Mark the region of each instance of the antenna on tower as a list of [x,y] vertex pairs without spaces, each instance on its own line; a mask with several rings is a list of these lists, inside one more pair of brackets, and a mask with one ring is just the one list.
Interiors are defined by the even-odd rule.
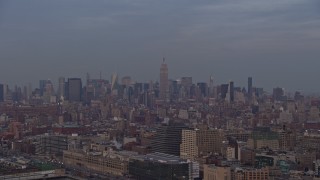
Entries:
[[165,57],[163,57],[163,63],[165,63]]

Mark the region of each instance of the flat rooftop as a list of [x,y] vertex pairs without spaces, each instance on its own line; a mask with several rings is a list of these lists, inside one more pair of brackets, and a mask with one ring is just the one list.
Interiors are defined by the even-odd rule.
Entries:
[[138,155],[133,157],[132,159],[134,159],[142,161],[150,161],[162,163],[167,164],[178,164],[189,163],[185,160],[180,158],[180,157],[168,154],[160,153],[156,153],[158,152],[154,153],[153,153],[145,155]]

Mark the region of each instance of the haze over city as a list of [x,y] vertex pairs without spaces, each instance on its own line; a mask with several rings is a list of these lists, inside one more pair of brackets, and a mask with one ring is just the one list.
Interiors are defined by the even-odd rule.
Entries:
[[76,180],[91,179],[100,180],[260,180],[320,180],[320,85],[319,81],[320,53],[320,0],[314,0],[156,0],[46,0],[0,0],[0,179],[23,180]]
[[21,85],[31,82],[36,88],[39,79],[50,79],[56,82],[59,76],[84,78],[87,72],[98,79],[100,70],[103,77],[109,79],[112,73],[116,72],[121,76],[130,75],[137,81],[159,80],[158,68],[162,61],[162,57],[166,57],[169,70],[169,78],[174,79],[184,76],[192,76],[195,81],[208,81],[210,75],[214,76],[216,84],[233,80],[238,86],[246,86],[247,77],[252,76],[257,86],[263,87],[269,91],[274,87],[280,86],[291,91],[300,90],[304,92],[316,92],[320,91],[320,86],[317,82],[320,53],[319,49],[320,39],[320,2],[316,0],[281,0],[259,1],[253,0],[231,1],[187,1],[183,0],[171,1],[167,0],[161,1],[140,0],[132,1],[127,0],[119,1],[86,1],[80,0],[62,1],[58,0],[52,1],[35,0],[31,1],[0,1],[0,82],[6,83],[10,85]]

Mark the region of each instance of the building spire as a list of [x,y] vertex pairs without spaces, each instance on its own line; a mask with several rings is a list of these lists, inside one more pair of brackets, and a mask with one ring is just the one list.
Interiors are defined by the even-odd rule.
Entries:
[[163,63],[165,63],[165,57],[163,57]]

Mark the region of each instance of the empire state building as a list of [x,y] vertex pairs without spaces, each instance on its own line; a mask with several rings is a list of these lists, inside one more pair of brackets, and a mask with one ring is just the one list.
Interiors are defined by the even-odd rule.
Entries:
[[160,73],[160,98],[163,100],[167,100],[168,98],[169,93],[168,78],[168,68],[166,63],[165,62],[165,58],[163,58],[163,63],[161,64]]

